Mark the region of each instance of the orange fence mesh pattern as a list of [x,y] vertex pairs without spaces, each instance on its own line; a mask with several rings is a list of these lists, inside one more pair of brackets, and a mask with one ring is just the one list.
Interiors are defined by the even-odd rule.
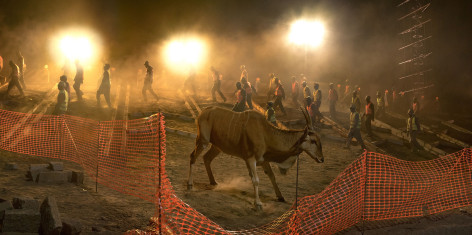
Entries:
[[163,116],[158,114],[142,119],[123,121],[97,121],[71,116],[31,115],[0,110],[0,149],[24,154],[68,160],[79,163],[88,175],[102,185],[143,199],[155,203],[157,216],[152,219],[156,222],[156,233],[160,223],[162,233],[177,234],[332,234],[366,221],[372,221],[425,216],[472,204],[472,149],[465,149],[454,154],[423,162],[410,162],[375,153],[367,152],[349,166],[319,194],[299,198],[298,208],[293,208],[271,223],[254,229],[239,231],[228,231],[187,205],[175,195],[170,181],[165,172],[165,132]]

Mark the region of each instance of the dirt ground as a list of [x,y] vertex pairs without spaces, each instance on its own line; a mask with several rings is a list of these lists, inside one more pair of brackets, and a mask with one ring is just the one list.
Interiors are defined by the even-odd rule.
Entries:
[[[245,164],[241,159],[223,154],[216,158],[211,165],[218,185],[210,186],[202,158],[197,159],[194,175],[194,189],[189,191],[186,184],[188,175],[189,155],[194,147],[194,139],[175,134],[167,133],[167,156],[166,169],[178,197],[201,213],[228,230],[248,229],[266,224],[283,214],[291,207],[295,200],[296,167],[292,168],[286,176],[282,176],[273,165],[273,169],[279,186],[286,202],[277,202],[275,194],[269,179],[259,167],[258,172],[260,179],[260,198],[263,204],[263,212],[256,212],[253,205],[253,188]],[[0,199],[10,200],[18,196],[32,197],[42,201],[47,195],[55,195],[62,216],[80,219],[84,227],[84,234],[100,231],[104,233],[120,233],[132,229],[145,229],[150,217],[155,214],[155,206],[148,202],[111,190],[99,185],[95,193],[95,182],[86,177],[85,186],[77,186],[73,184],[55,185],[40,185],[26,180],[25,174],[30,163],[44,163],[52,159],[35,157],[0,151]],[[300,157],[298,196],[302,197],[319,193],[339,174],[362,153],[359,146],[351,146],[351,149],[343,149],[344,141],[339,139],[339,134],[331,129],[322,129],[321,133],[325,163],[319,164],[303,153]],[[159,110],[165,112],[190,116],[190,112],[184,106],[179,96],[174,93],[162,92],[158,102],[147,103],[142,102],[140,92],[130,95],[130,105],[126,114],[122,108],[113,111],[107,108],[103,100],[101,110],[96,107],[95,93],[91,87],[85,91],[85,105],[76,103],[73,94],[70,114],[100,120],[110,120],[114,111],[118,113],[115,119],[136,118]],[[3,103],[5,109],[24,112],[41,100],[46,92],[28,92],[26,98],[11,98],[9,102],[17,102],[17,106]],[[411,154],[406,146],[386,146],[390,155],[406,160],[415,161],[433,159],[431,155],[424,153],[417,155]],[[166,126],[172,128],[195,133],[196,127],[193,121],[183,121],[177,118],[166,118]],[[2,165],[7,162],[14,162],[19,164],[20,169],[15,171],[4,171]],[[66,169],[81,169],[76,163],[64,162]],[[208,96],[200,98],[199,102],[207,104]],[[391,231],[404,231],[398,226],[393,226]],[[457,213],[462,218],[468,218],[469,214]],[[394,138],[380,134],[375,138]],[[51,104],[46,113],[51,113],[53,105]],[[118,94],[115,90],[111,100],[116,98]],[[348,112],[341,112],[340,116],[346,116]],[[425,224],[420,221],[418,228]],[[293,106],[290,111],[296,112]],[[226,103],[232,103],[232,98]],[[333,136],[338,138],[327,138]]]

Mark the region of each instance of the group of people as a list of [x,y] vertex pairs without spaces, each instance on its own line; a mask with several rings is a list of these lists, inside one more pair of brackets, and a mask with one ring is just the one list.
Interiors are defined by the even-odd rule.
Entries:
[[[26,89],[26,85],[24,81],[24,74],[26,66],[24,62],[24,58],[20,51],[18,51],[17,54],[17,59],[16,61],[12,60],[9,60],[9,65],[11,69],[10,75],[7,77],[3,77],[0,79],[2,84],[6,83],[8,80],[8,86],[6,94],[8,96],[13,88],[16,87],[21,95],[24,96],[24,90]],[[3,69],[3,59],[0,55],[0,73]]]
[[[365,97],[365,107],[363,114],[361,115],[362,106],[360,96],[360,89],[357,85],[353,91],[349,102],[350,112],[350,127],[345,147],[349,148],[352,138],[356,138],[362,149],[366,148],[361,135],[361,127],[363,121],[368,137],[373,137],[372,124],[376,117],[381,117],[385,115],[388,104],[388,90],[384,94],[377,90],[376,97],[376,101],[377,109],[372,101],[370,96]],[[312,93],[304,79],[301,83],[301,91],[303,95],[303,99],[304,105],[314,124],[319,124],[323,116],[320,111],[322,97],[322,93],[318,83],[314,83],[313,87],[314,91]],[[416,152],[421,148],[416,139],[416,135],[420,130],[419,120],[417,116],[420,109],[420,105],[418,100],[415,96],[408,111],[407,128],[407,132],[410,138],[410,143],[412,151]],[[329,111],[331,118],[336,118],[336,107],[337,103],[340,99],[338,92],[340,85],[336,88],[334,84],[330,82],[329,87],[328,95]],[[276,102],[269,101],[267,106],[266,117],[269,122],[276,124],[275,111],[276,104],[282,107],[281,111],[285,114],[283,106],[278,103],[282,100],[276,98]],[[297,107],[299,103],[300,87],[296,77],[292,77],[292,103]],[[278,79],[274,79],[271,75],[269,84],[275,83],[277,88],[280,83]],[[277,89],[271,90],[271,84],[269,87],[269,98],[272,93],[277,97]],[[348,96],[348,94],[343,95]]]
[[[59,115],[64,114],[68,111],[68,107],[70,100],[70,87],[67,78],[66,71],[64,71],[65,74],[60,77],[60,81],[58,85],[59,94],[58,92],[56,107],[54,113]],[[104,65],[99,87],[96,93],[97,107],[101,108],[101,96],[103,95],[108,106],[111,110],[112,107],[110,95],[111,87],[110,70],[111,66],[108,63]],[[146,103],[147,101],[147,95],[148,91],[157,101],[158,97],[154,91],[152,87],[153,79],[153,68],[148,61],[145,61],[144,65],[146,69],[146,74],[144,80],[142,91],[143,98]],[[75,91],[78,101],[81,102],[83,101],[83,93],[79,87],[83,84],[84,78],[84,74],[83,67],[77,59],[75,62],[76,68],[76,74],[74,79],[74,83],[73,87]]]

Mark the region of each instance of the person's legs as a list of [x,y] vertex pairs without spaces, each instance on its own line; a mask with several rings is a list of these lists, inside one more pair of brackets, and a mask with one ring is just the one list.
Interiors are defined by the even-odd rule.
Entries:
[[361,136],[361,134],[360,130],[358,130],[356,129],[354,133],[352,134],[354,134],[354,138],[356,138],[356,139],[361,146],[362,149],[366,149],[366,147]]
[[366,114],[365,124],[368,135],[368,136],[372,136],[372,132],[371,125],[372,117],[369,113],[367,116]]
[[252,94],[247,94],[247,103],[249,108],[252,109],[253,109],[252,100]]
[[106,88],[104,93],[105,99],[109,108],[112,108],[111,100],[110,99],[110,88],[108,88],[110,87]]
[[346,143],[345,148],[349,148],[351,143],[352,137],[353,139],[354,129],[350,128],[349,131],[348,136],[346,140]]
[[15,81],[14,84],[17,88],[22,96],[24,96],[24,94],[23,89],[18,81]]
[[145,84],[142,89],[142,93],[144,101],[145,102],[147,102],[147,97],[146,93],[147,87]]

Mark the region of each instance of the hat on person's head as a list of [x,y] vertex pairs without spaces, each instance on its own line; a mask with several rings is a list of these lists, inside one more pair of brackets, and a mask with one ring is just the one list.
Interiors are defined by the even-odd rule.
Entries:
[[267,108],[269,108],[273,106],[273,102],[272,101],[268,101],[267,104]]

